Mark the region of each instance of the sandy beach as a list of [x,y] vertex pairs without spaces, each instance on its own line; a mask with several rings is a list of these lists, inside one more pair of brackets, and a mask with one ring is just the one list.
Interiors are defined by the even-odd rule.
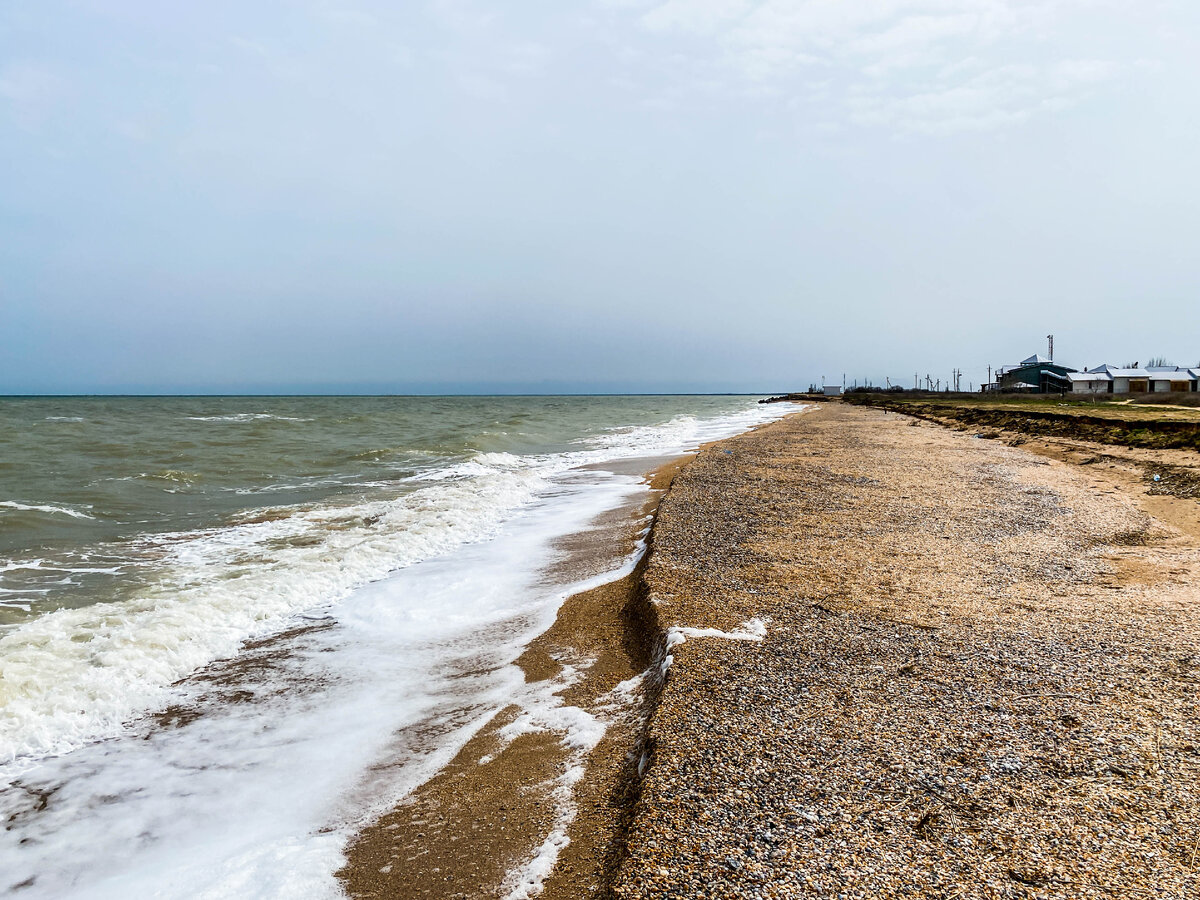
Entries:
[[696,636],[677,646],[650,730],[651,756],[614,893],[621,897],[1186,897],[1197,892],[1200,766],[1195,689],[1200,572],[1195,500],[1151,495],[1149,479],[1135,477],[1136,461],[1065,462],[1063,448],[1013,446],[898,415],[832,404],[709,448],[678,476],[660,512],[645,581],[665,626],[744,631],[748,619],[767,622],[762,642]]
[[[506,741],[499,737],[519,710],[502,713],[441,774],[359,838],[343,876],[352,896],[427,897],[716,897],[1183,897],[1195,890],[1200,828],[1200,736],[1195,725],[1200,524],[1194,499],[1156,494],[1140,474],[1152,451],[1114,451],[1097,465],[1088,447],[1036,442],[1018,447],[887,412],[828,404],[705,448],[698,456],[658,470],[655,498],[625,525],[624,549],[673,477],[652,529],[649,554],[633,575],[567,601],[556,624],[520,660],[529,683],[543,682],[568,705],[605,715],[610,727],[570,779],[563,772],[581,758],[552,728]],[[538,856],[554,866],[545,881],[520,882]],[[570,822],[555,819],[566,789],[576,810]],[[615,516],[584,557],[621,531]],[[624,682],[629,691],[618,711],[611,691]],[[572,659],[580,671],[561,681]]]
[[1200,760],[1194,680],[1199,657],[1200,512],[1194,499],[1161,491],[1146,467],[1195,465],[1185,451],[1125,450],[1062,440],[988,439],[893,413],[829,403],[707,447],[654,473],[654,495],[644,508],[619,511],[565,557],[594,564],[633,545],[643,520],[658,507],[646,557],[633,574],[568,600],[554,625],[519,660],[528,680],[608,724],[602,740],[583,751],[552,726],[505,738],[520,709],[503,711],[436,777],[359,837],[342,878],[355,897],[788,897],[1087,898],[1192,896],[1198,887]]

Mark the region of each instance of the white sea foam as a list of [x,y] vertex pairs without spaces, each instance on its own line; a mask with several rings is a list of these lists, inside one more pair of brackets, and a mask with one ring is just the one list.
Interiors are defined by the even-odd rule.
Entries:
[[[355,587],[380,578],[395,569],[491,536],[509,513],[532,500],[546,482],[535,470],[478,472],[472,480],[434,484],[392,501],[367,503],[348,508],[303,510],[279,519],[193,533],[158,535],[143,541],[158,550],[171,577],[139,597],[118,603],[55,611],[0,638],[0,761],[64,752],[83,743],[117,734],[132,714],[159,705],[169,685],[212,660],[232,655],[245,639],[277,630],[295,613],[339,600]],[[357,527],[329,528],[333,519],[357,519]]]
[[[142,550],[159,558],[164,574],[155,587],[122,603],[58,610],[0,637],[0,761],[65,752],[86,742],[118,734],[129,717],[160,704],[169,685],[205,664],[233,654],[246,639],[276,631],[298,612],[339,601],[356,587],[380,579],[389,572],[494,535],[504,520],[548,488],[548,479],[571,468],[614,458],[679,451],[777,416],[775,409],[755,408],[708,422],[684,415],[664,425],[624,429],[591,441],[589,449],[534,457],[489,452],[418,478],[418,489],[395,500],[367,502],[348,507],[311,507],[261,521],[198,532],[162,534],[144,538]],[[35,560],[5,565],[9,569],[43,565]]]
[[727,640],[753,641],[758,642],[762,641],[767,633],[765,620],[755,618],[743,623],[735,631],[724,631],[713,628],[675,627],[669,628],[665,645],[670,649],[683,643],[688,638],[712,637]]
[[197,421],[226,422],[233,423],[248,423],[248,422],[269,420],[295,422],[308,422],[313,420],[308,418],[286,416],[264,413],[241,413],[233,414],[202,416],[188,416],[188,420]]
[[504,884],[505,900],[527,900],[540,894],[562,851],[570,843],[569,829],[577,814],[573,789],[586,773],[586,757],[604,736],[610,722],[629,713],[644,685],[645,672],[620,683],[597,702],[596,707],[605,718],[600,718],[581,709],[563,704],[559,693],[580,674],[575,665],[563,664],[563,674],[539,688],[534,696],[519,699],[525,711],[499,733],[502,741],[510,742],[521,734],[548,732],[560,734],[562,744],[570,753],[565,769],[554,781],[550,792],[554,810],[554,820],[549,834],[535,850],[531,858],[510,872]]
[[667,632],[665,642],[665,653],[660,668],[661,674],[665,675],[675,660],[670,652],[690,638],[699,638],[708,637],[728,640],[761,642],[767,634],[766,625],[768,620],[754,618],[741,624],[738,629],[729,632],[711,628],[681,627],[670,627]]
[[39,558],[25,561],[10,561],[0,564],[0,573],[11,571],[24,570],[38,570],[43,567],[45,560]]
[[[308,480],[300,482],[271,484],[257,487],[227,488],[221,490],[243,495],[265,494],[325,487],[333,485],[342,485],[353,480],[350,476],[343,476]],[[359,483],[360,487],[365,486]]]
[[[529,710],[520,727],[559,729],[575,754],[597,739],[603,727],[578,710],[555,710],[562,702],[543,687],[529,687],[512,662],[529,639],[547,626],[564,596],[632,570],[633,557],[620,570],[572,585],[547,585],[540,576],[557,536],[584,528],[598,514],[645,490],[637,478],[599,474],[587,482],[548,486],[491,540],[474,542],[364,586],[331,608],[332,625],[309,635],[283,660],[236,688],[265,698],[257,704],[227,704],[214,697],[202,717],[178,729],[139,731],[44,761],[21,776],[32,790],[63,783],[47,809],[0,836],[0,892],[36,875],[36,881],[19,896],[41,898],[157,896],[161,897],[332,898],[340,895],[334,874],[343,863],[342,849],[350,834],[435,772],[495,711],[515,701]],[[186,682],[166,691],[164,699],[183,707],[201,700],[208,687],[202,682]],[[0,819],[28,810],[31,795],[26,791],[0,793]],[[441,721],[450,722],[434,748],[413,747],[410,741]]]
[[95,517],[81,511],[69,507],[53,505],[26,504],[15,501],[0,501],[0,508],[6,508],[21,511],[35,511],[58,515],[64,515],[76,518],[91,519]]

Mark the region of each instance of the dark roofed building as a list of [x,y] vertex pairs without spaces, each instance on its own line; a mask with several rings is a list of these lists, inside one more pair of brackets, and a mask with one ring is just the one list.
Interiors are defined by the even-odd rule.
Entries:
[[1047,393],[1068,392],[1072,390],[1072,385],[1069,375],[1077,370],[1055,363],[1051,359],[1035,354],[1014,366],[1005,368],[998,375],[998,388],[1002,391],[1025,391],[1035,393]]

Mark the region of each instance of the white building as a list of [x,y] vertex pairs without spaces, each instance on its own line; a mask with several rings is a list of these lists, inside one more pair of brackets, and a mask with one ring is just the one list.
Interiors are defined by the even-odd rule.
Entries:
[[1071,384],[1072,393],[1093,394],[1107,394],[1113,392],[1113,376],[1106,371],[1097,370],[1089,371],[1085,369],[1083,372],[1068,373]]
[[1194,381],[1191,370],[1176,366],[1148,366],[1147,370],[1150,374],[1150,392],[1185,392],[1195,390]]
[[1117,367],[1106,364],[1092,369],[1070,374],[1072,392],[1084,394],[1132,394],[1156,392],[1193,392],[1200,389],[1200,370],[1173,366]]
[[822,391],[825,396],[840,396],[842,393],[842,386],[834,384],[827,384],[823,386]]

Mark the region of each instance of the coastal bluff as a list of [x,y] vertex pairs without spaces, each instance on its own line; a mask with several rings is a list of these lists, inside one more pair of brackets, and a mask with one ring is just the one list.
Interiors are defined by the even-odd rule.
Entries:
[[1200,895],[1200,739],[1196,692],[1200,660],[1200,533],[1192,508],[1172,519],[1148,504],[1146,488],[1119,463],[1085,466],[897,414],[834,403],[813,409],[706,448],[677,475],[658,512],[643,587],[660,631],[663,683],[646,731],[642,779],[611,890],[616,897],[1065,898],[1184,897]]

